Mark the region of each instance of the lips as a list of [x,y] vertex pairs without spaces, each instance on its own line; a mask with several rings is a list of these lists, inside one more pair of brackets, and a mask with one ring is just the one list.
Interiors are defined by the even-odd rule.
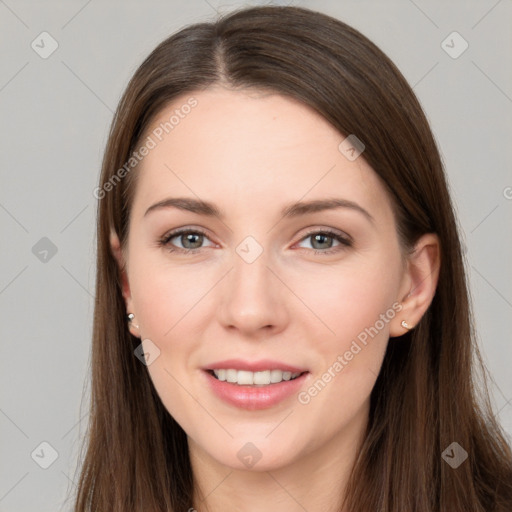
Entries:
[[[245,361],[240,359],[230,359],[213,362],[202,368],[206,386],[219,398],[223,401],[238,408],[253,410],[265,409],[270,408],[290,398],[301,389],[310,376],[310,372],[305,368],[274,360]],[[257,382],[250,382],[251,374]],[[216,375],[221,376],[220,380]]]
[[257,410],[268,409],[278,405],[282,402],[289,400],[303,388],[311,375],[308,371],[301,374],[296,378],[266,385],[242,385],[219,380],[212,375],[207,369],[202,372],[206,389],[210,389],[217,398],[228,404],[237,408],[249,410]]
[[211,363],[201,369],[214,371],[212,370],[226,369],[243,370],[253,372],[258,372],[270,370],[282,370],[283,372],[300,373],[308,372],[307,368],[295,366],[280,361],[272,360],[246,361],[239,359],[230,359]]

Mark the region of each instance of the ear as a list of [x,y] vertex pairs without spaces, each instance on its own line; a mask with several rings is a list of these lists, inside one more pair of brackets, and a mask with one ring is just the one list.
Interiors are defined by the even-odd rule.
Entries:
[[[135,314],[127,273],[127,268],[125,256],[122,250],[118,235],[112,230],[110,234],[110,244],[112,253],[117,263],[119,271],[122,293],[126,306],[126,312]],[[134,320],[128,323],[131,334],[137,337],[140,337],[137,319],[135,317]]]
[[420,237],[416,243],[412,252],[407,257],[406,266],[397,300],[401,303],[402,308],[390,323],[390,337],[401,336],[409,330],[401,325],[402,321],[406,322],[410,328],[414,328],[419,322],[433,300],[437,286],[440,267],[440,244],[438,236],[432,232]]

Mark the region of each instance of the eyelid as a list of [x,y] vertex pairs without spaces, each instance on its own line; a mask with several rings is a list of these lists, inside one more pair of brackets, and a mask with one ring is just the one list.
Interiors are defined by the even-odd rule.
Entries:
[[[191,226],[187,226],[189,227],[178,228],[169,231],[165,234],[158,240],[159,244],[164,245],[168,244],[171,239],[184,234],[191,233],[196,233],[202,235],[213,243],[215,243],[210,238],[207,232],[202,228]],[[189,252],[200,250],[198,249],[184,249],[177,247],[176,250],[181,250]]]
[[314,228],[309,230],[306,234],[302,235],[300,239],[294,245],[298,244],[308,239],[313,235],[321,234],[333,239],[338,242],[338,245],[334,245],[333,247],[325,249],[305,248],[299,247],[298,250],[304,250],[309,253],[313,252],[314,255],[327,257],[333,255],[338,255],[344,251],[354,246],[353,238],[345,232],[331,228]]
[[334,236],[338,236],[345,239],[347,242],[354,243],[353,238],[349,234],[344,231],[338,229],[327,227],[313,227],[306,232],[299,240],[300,241],[309,236],[313,234],[321,233],[330,235]]

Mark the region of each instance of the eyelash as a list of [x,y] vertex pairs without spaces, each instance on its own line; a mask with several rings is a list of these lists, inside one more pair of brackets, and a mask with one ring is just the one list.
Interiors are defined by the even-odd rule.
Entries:
[[[158,240],[158,245],[166,248],[170,253],[195,254],[203,248],[191,249],[185,249],[170,246],[170,240],[180,235],[189,234],[198,234],[208,238],[208,235],[200,229],[180,229],[165,235]],[[333,249],[322,250],[312,249],[316,254],[327,255],[337,253],[345,247],[352,247],[353,242],[349,237],[345,237],[334,231],[329,229],[325,229],[321,230],[313,230],[307,233],[299,241],[299,242],[317,234],[326,235],[340,242],[340,245]]]

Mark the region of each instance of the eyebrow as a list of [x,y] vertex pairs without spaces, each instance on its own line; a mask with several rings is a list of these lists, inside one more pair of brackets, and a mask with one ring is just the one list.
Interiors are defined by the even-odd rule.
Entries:
[[[288,205],[282,209],[281,214],[282,218],[294,218],[299,216],[317,212],[341,208],[345,208],[353,210],[363,214],[366,219],[373,223],[375,222],[374,217],[365,209],[355,202],[346,199],[338,198],[328,198],[319,200],[301,201]],[[153,211],[171,207],[209,217],[217,217],[222,220],[225,218],[225,214],[214,204],[210,202],[198,199],[183,197],[172,197],[159,201],[148,208],[145,213],[144,217]]]

